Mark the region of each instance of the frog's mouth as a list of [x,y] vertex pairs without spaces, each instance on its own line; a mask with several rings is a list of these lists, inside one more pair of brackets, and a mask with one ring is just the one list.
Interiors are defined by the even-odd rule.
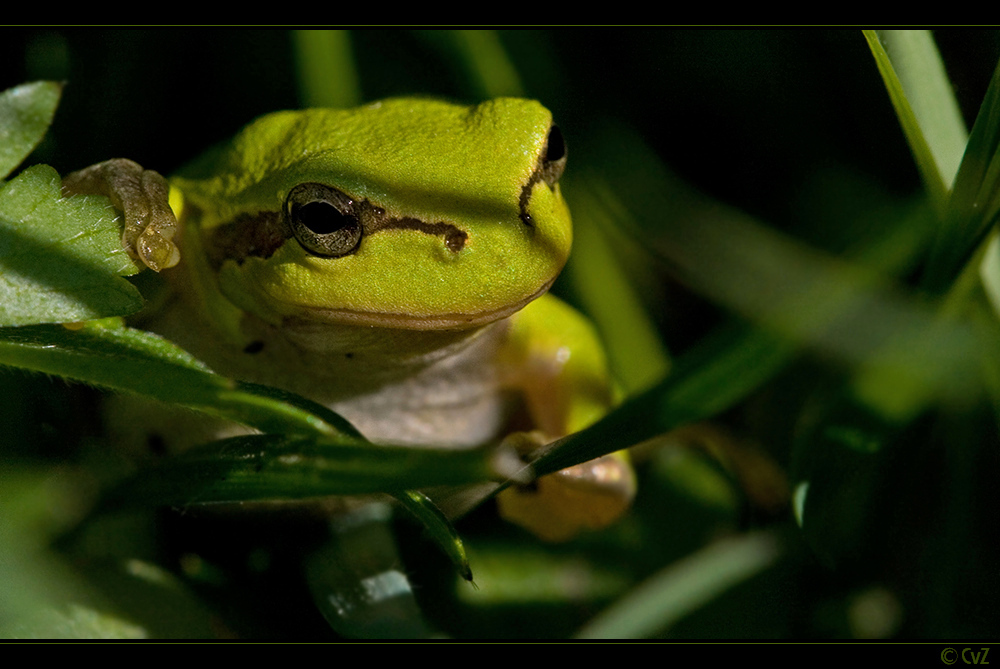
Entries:
[[554,282],[553,278],[540,287],[536,292],[519,301],[508,304],[496,309],[465,313],[449,313],[417,316],[412,314],[383,312],[371,312],[348,309],[309,307],[301,308],[296,315],[286,316],[283,320],[284,324],[291,326],[303,321],[322,322],[339,325],[348,325],[413,330],[454,330],[469,329],[484,326],[511,316],[548,291]]

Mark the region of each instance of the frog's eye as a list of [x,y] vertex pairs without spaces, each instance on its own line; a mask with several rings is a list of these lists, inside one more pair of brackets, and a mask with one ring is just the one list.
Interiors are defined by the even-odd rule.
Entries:
[[336,257],[345,255],[355,250],[360,242],[363,230],[352,199],[341,191],[319,183],[304,183],[296,186],[290,191],[285,201],[284,212],[286,223],[298,242],[310,253],[324,257]]
[[541,178],[552,188],[561,176],[566,166],[567,154],[565,141],[559,127],[553,124],[550,129],[544,152],[541,159]]

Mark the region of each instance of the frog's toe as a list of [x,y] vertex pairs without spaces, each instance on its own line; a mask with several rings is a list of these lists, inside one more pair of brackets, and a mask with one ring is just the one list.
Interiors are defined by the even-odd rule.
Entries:
[[148,170],[131,160],[119,158],[106,161],[73,173],[64,178],[62,186],[65,195],[82,194],[96,194],[108,197],[115,208],[124,214],[122,241],[127,253],[153,270],[158,271],[177,265],[181,254],[171,240],[177,232],[178,224],[169,203],[169,186],[165,178],[156,171]]
[[157,272],[177,265],[181,257],[178,247],[159,230],[146,227],[134,243],[135,254],[147,266]]
[[624,454],[614,453],[540,478],[529,486],[507,488],[498,497],[499,511],[504,518],[527,529],[543,540],[556,542],[568,540],[585,530],[601,529],[614,523],[628,510],[636,492],[636,480],[631,466]]
[[156,272],[178,265],[181,257],[179,249],[172,240],[178,229],[176,218],[169,204],[169,187],[163,176],[153,170],[143,170],[137,165],[141,171],[133,176],[132,187],[118,194],[125,217],[125,225],[123,231],[123,246],[136,258]]

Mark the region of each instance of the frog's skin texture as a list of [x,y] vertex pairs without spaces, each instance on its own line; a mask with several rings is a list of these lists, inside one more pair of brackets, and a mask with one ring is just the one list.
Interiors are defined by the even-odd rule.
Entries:
[[[529,100],[497,99],[470,108],[427,99],[401,98],[374,103],[354,110],[321,109],[275,113],[256,120],[226,146],[211,152],[170,180],[169,208],[165,206],[162,178],[127,160],[110,161],[66,177],[66,191],[107,193],[125,214],[123,242],[132,255],[165,277],[174,291],[169,302],[142,325],[176,342],[221,374],[290,390],[332,407],[374,442],[472,447],[503,438],[519,408],[532,435],[510,437],[526,451],[590,424],[613,406],[613,392],[601,349],[591,327],[579,314],[546,293],[565,263],[571,246],[571,220],[557,183],[567,159],[562,137],[544,106]],[[607,525],[626,509],[635,489],[631,471],[620,457],[611,456],[550,476],[529,489],[501,494],[501,512],[545,538],[561,540],[583,528]],[[156,433],[172,450],[231,432],[212,422],[183,421],[122,409],[115,422],[136,437]]]

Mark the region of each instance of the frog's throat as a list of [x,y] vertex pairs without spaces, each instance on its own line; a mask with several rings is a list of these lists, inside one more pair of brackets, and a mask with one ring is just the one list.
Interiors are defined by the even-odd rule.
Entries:
[[368,312],[346,309],[310,308],[301,309],[299,313],[289,318],[293,320],[307,320],[337,324],[380,327],[394,329],[423,330],[445,330],[468,329],[483,326],[503,319],[515,313],[548,291],[555,280],[554,276],[539,288],[536,292],[521,300],[496,309],[471,313],[452,313],[417,316],[410,314],[403,314],[376,312]]

